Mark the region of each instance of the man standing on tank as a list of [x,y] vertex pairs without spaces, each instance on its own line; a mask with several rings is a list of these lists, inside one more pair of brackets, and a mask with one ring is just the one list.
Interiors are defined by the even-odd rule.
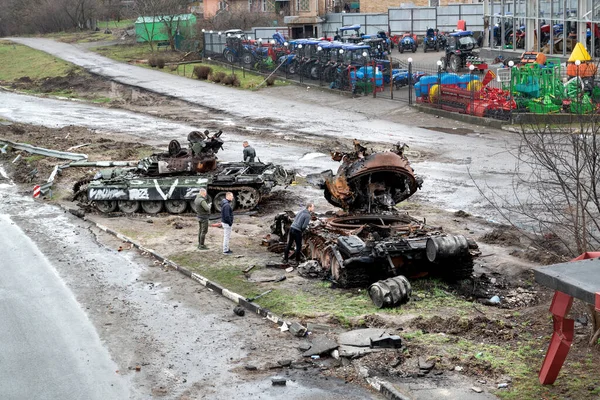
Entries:
[[233,221],[234,218],[231,203],[234,197],[232,192],[227,192],[225,199],[222,200],[221,205],[221,221],[224,232],[223,245],[223,255],[229,255],[233,253],[229,248],[229,244],[231,233]]
[[299,212],[295,217],[290,229],[288,242],[285,249],[283,261],[284,263],[288,263],[289,251],[293,242],[296,244],[295,257],[296,262],[299,263],[301,258],[302,240],[302,235],[308,226],[311,219],[311,213],[314,212],[314,203],[308,203],[305,209]]
[[256,157],[256,153],[255,149],[251,146],[249,144],[246,140],[243,143],[244,150],[243,151],[243,161],[246,162],[252,163],[254,162]]
[[202,188],[197,195],[194,201],[194,205],[197,212],[197,216],[199,224],[198,243],[198,250],[208,250],[208,248],[205,244],[205,240],[208,230],[209,220],[211,205],[207,200],[207,193],[206,189]]

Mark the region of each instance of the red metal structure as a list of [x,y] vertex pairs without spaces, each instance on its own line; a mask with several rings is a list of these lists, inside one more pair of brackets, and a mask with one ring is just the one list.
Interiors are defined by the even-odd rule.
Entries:
[[[554,383],[567,356],[572,343],[574,332],[574,320],[566,317],[570,310],[575,296],[556,290],[550,307],[550,311],[553,315],[553,319],[554,329],[550,344],[539,374],[539,380],[541,384],[545,385]],[[600,252],[587,252],[570,261],[573,262],[600,258]],[[594,306],[596,311],[600,311],[600,291],[595,293]],[[570,283],[577,287],[577,282],[575,281]]]

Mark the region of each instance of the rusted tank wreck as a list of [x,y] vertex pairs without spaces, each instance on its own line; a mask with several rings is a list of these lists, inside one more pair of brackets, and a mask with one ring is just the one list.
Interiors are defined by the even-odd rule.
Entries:
[[[332,159],[342,162],[335,176],[331,170],[310,178],[309,182],[323,188],[325,197],[331,204],[345,210],[340,216],[315,216],[304,236],[304,256],[320,263],[322,276],[332,280],[342,287],[365,287],[371,284],[370,293],[375,304],[380,307],[400,304],[410,298],[410,285],[404,277],[413,278],[430,274],[453,280],[469,278],[473,271],[473,257],[479,254],[476,243],[462,235],[444,235],[442,228],[431,226],[398,210],[395,205],[412,196],[422,186],[422,179],[416,175],[404,153],[407,146],[398,144],[388,151],[376,152],[369,151],[355,140],[353,152],[332,152]],[[294,216],[293,212],[285,212],[277,216],[270,230],[282,239],[286,237]],[[272,250],[281,249],[281,246],[272,245]]]
[[145,213],[156,214],[164,209],[173,214],[178,214],[194,208],[194,199],[201,188],[205,188],[216,212],[220,212],[221,202],[227,192],[233,192],[232,208],[237,209],[254,209],[261,199],[270,193],[272,188],[278,185],[288,185],[294,180],[294,172],[285,170],[282,166],[260,162],[218,162],[217,152],[222,149],[224,144],[219,131],[212,135],[208,132],[193,131],[188,136],[189,148],[183,148],[177,140],[172,140],[169,144],[168,151],[155,153],[138,161],[136,167],[100,170],[93,178],[89,177],[76,183],[74,187],[74,199],[85,204],[94,204],[99,211],[109,213],[118,210],[129,214],[138,212],[141,208]]

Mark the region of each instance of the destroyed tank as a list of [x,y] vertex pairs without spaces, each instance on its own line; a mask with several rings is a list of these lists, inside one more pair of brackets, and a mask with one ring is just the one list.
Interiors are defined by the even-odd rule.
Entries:
[[[303,254],[309,259],[319,261],[323,276],[334,281],[341,287],[365,287],[380,280],[401,275],[411,278],[432,274],[452,281],[471,277],[473,270],[473,258],[479,254],[477,244],[464,236],[444,234],[442,228],[431,226],[396,209],[396,204],[407,199],[422,186],[422,179],[416,175],[404,153],[407,146],[398,143],[390,151],[370,152],[355,140],[353,153],[332,152],[332,159],[343,162],[335,175],[330,171],[308,177],[310,182],[324,189],[324,196],[331,204],[345,209],[343,215],[329,216],[315,216],[309,227],[305,232]],[[287,236],[294,216],[294,212],[285,212],[276,216],[270,231],[284,240]],[[375,303],[379,306],[387,303],[381,299],[389,295],[396,299],[391,303],[400,304],[410,293],[410,286],[400,289],[382,294],[380,287],[387,287],[385,283],[378,282],[377,290],[379,298]],[[271,241],[270,250],[281,251],[285,240],[279,242]],[[409,285],[407,279],[402,279],[405,285]]]
[[207,132],[192,131],[188,136],[189,148],[184,150],[176,139],[169,143],[168,152],[156,153],[139,161],[137,167],[101,170],[93,178],[78,182],[74,188],[76,200],[94,204],[99,211],[106,213],[118,210],[127,213],[135,213],[141,209],[150,214],[157,214],[165,208],[167,212],[177,214],[185,212],[188,206],[194,211],[194,199],[201,188],[207,188],[209,200],[213,205],[215,211],[220,212],[221,202],[227,192],[233,192],[232,208],[248,210],[255,208],[263,196],[268,195],[274,186],[290,184],[294,178],[294,171],[287,171],[281,166],[259,162],[219,162],[216,155],[223,145],[220,131],[212,135]]

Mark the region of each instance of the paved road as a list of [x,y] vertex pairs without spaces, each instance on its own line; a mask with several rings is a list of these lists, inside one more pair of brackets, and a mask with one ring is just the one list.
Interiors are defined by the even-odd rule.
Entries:
[[[318,368],[283,370],[268,370],[265,365],[285,359],[301,359],[298,346],[302,340],[273,328],[258,316],[250,314],[241,319],[232,313],[233,304],[174,271],[165,270],[133,250],[116,251],[124,243],[89,228],[89,224],[56,207],[20,195],[17,188],[0,177],[0,400],[33,399],[115,399],[180,398],[185,395],[192,398],[229,399],[236,398],[289,399],[382,399],[377,393],[360,387],[347,385],[344,381],[322,376]],[[286,387],[272,387],[270,377],[277,374],[284,374],[290,379]],[[262,370],[249,374],[243,367],[249,363]]]
[[102,343],[94,327],[77,301],[61,279],[52,265],[23,231],[7,214],[0,214],[0,252],[1,256],[0,293],[0,392],[1,399],[129,399],[129,382],[117,373],[118,367]]

